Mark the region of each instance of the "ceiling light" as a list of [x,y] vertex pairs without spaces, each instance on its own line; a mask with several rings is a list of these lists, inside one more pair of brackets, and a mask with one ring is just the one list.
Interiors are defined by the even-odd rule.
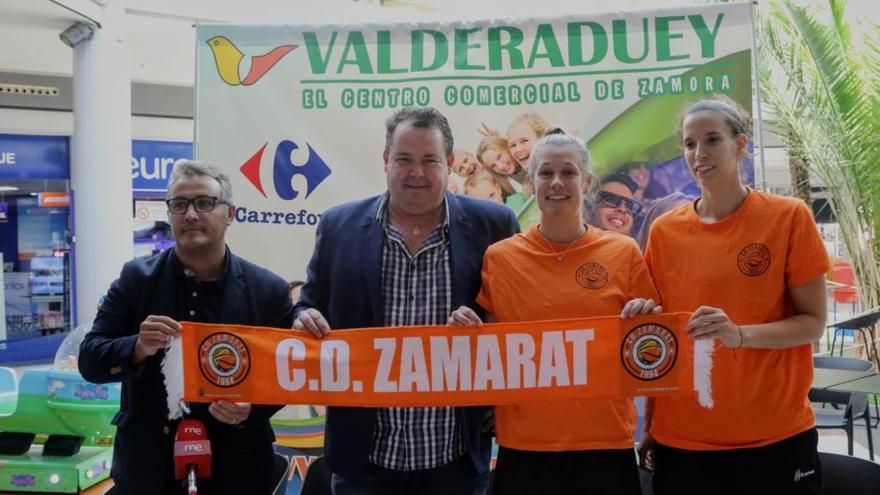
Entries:
[[19,188],[15,186],[0,186],[0,191],[4,192],[9,191],[17,191]]

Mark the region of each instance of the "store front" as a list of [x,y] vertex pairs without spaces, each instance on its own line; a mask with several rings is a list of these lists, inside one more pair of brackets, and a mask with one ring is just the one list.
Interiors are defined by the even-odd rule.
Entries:
[[0,135],[0,255],[3,263],[2,280],[3,318],[0,318],[0,340],[18,339],[63,332],[71,328],[71,214],[69,188],[69,138],[62,136],[42,136]]
[[164,202],[167,182],[175,162],[180,159],[192,159],[192,143],[184,142],[134,140],[132,146],[131,173],[132,171],[134,226],[134,257],[149,256],[173,245],[170,227],[167,221],[166,206]]
[[[68,136],[39,136],[0,134],[0,259],[3,263],[0,276],[0,339],[0,353],[0,363],[38,361],[51,358],[63,334],[77,324],[73,303],[75,278],[73,259],[75,254],[70,186],[70,145]],[[192,143],[184,142],[133,140],[132,145],[131,171],[133,184],[132,212],[134,224],[135,257],[149,255],[173,245],[164,205],[166,183],[176,160],[192,157]]]

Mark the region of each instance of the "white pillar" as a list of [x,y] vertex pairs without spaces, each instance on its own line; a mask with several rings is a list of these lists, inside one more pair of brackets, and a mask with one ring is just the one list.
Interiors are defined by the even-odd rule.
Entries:
[[96,28],[93,38],[82,42],[74,48],[73,78],[74,128],[71,144],[71,185],[74,209],[76,298],[77,324],[91,324],[97,312],[97,302],[118,275],[123,264],[133,258],[132,187],[130,172],[131,142],[131,90],[129,54],[125,30],[125,0],[108,0],[102,8],[101,28]]

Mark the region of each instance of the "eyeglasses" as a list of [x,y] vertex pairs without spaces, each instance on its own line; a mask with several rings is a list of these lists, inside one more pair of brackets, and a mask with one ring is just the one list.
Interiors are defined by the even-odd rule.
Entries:
[[624,197],[617,194],[605,191],[601,191],[598,196],[598,201],[602,207],[603,206],[613,208],[619,208],[622,204],[626,211],[634,215],[638,213],[642,207],[641,203],[633,199]]
[[228,204],[228,202],[212,196],[198,196],[192,199],[180,197],[172,198],[165,201],[170,213],[175,214],[185,214],[188,210],[191,203],[197,213],[207,213],[213,211],[218,203],[224,204]]

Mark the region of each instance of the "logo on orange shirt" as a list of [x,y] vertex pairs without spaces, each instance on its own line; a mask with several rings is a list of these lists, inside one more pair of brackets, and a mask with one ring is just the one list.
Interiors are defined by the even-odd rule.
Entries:
[[605,286],[608,281],[608,271],[601,265],[594,262],[589,262],[579,267],[576,273],[576,280],[578,284],[587,289],[599,289]]
[[740,271],[745,275],[754,277],[763,274],[769,266],[771,258],[768,246],[762,243],[754,243],[748,245],[741,250],[737,259],[737,265]]
[[678,350],[677,340],[673,332],[664,326],[652,323],[648,323],[634,328],[628,332],[623,341],[621,350],[623,366],[635,378],[648,381],[659,379],[668,373],[673,367],[677,358]]
[[247,377],[251,363],[248,348],[242,340],[235,335],[227,333],[215,333],[204,339],[199,347],[199,356],[200,368],[204,377],[213,384],[222,387],[231,387],[240,383]]

